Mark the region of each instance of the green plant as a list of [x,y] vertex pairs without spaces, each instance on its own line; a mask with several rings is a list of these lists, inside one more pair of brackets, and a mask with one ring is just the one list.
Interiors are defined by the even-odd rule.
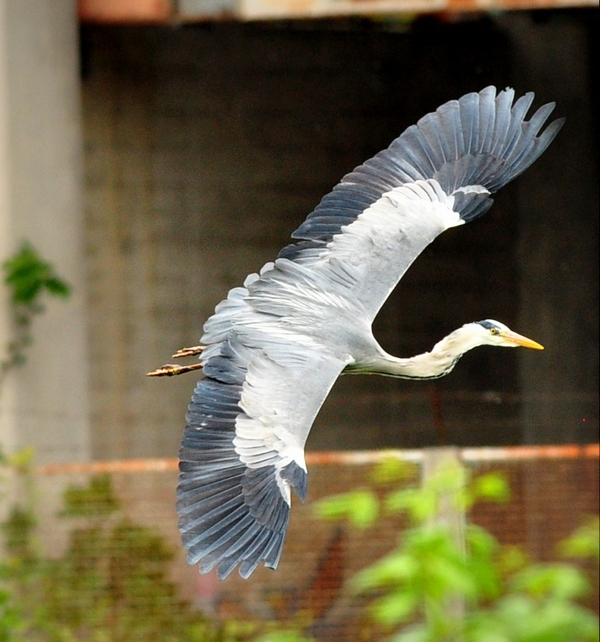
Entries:
[[60,518],[74,523],[70,529],[65,550],[61,555],[52,557],[36,539],[35,495],[30,466],[30,454],[24,453],[11,458],[0,458],[0,463],[19,472],[27,501],[12,508],[2,527],[6,555],[0,563],[0,642],[130,642],[154,640],[158,642],[250,642],[261,632],[271,631],[265,639],[271,642],[307,642],[307,638],[275,629],[277,624],[246,620],[213,621],[180,597],[178,587],[169,577],[174,551],[161,535],[153,529],[134,523],[125,513],[108,474],[93,476],[85,486],[69,485],[64,492]]
[[[24,613],[21,600],[24,583],[14,583],[14,577],[25,578],[29,569],[34,563],[35,555],[29,545],[31,541],[31,533],[35,525],[35,521],[30,511],[22,506],[15,506],[6,522],[0,524],[4,539],[4,554],[0,559],[0,642],[10,642],[25,639],[29,617]],[[25,451],[8,456],[0,449],[0,472],[5,473],[10,470],[28,471],[31,459],[31,451]],[[29,484],[25,484],[25,505],[31,498],[30,494],[31,488]],[[0,485],[5,485],[7,475],[0,473]],[[4,488],[1,493],[4,497]]]
[[5,352],[0,362],[0,384],[9,370],[26,363],[26,349],[32,344],[32,324],[34,317],[44,311],[42,300],[44,294],[66,298],[70,293],[70,288],[64,280],[58,276],[51,265],[43,259],[30,243],[24,242],[16,253],[2,264],[4,275],[4,284],[11,290],[9,298],[14,336],[5,346]]
[[151,529],[135,524],[125,515],[108,474],[91,477],[88,486],[69,486],[65,492],[62,519],[76,520],[78,525],[71,529],[65,552],[59,558],[37,555],[31,519],[23,519],[24,509],[14,508],[4,527],[5,541],[13,571],[10,575],[11,586],[22,625],[9,640],[38,640],[46,642],[129,642],[153,640],[165,642],[238,642],[246,638],[247,625],[216,624],[192,609],[190,604],[178,597],[177,586],[167,577],[174,552],[161,535]]
[[[448,465],[443,467],[420,488],[391,488],[381,495],[370,488],[323,500],[318,506],[318,514],[327,519],[346,519],[359,528],[368,528],[382,515],[399,512],[409,520],[409,528],[402,532],[397,547],[389,554],[365,569],[352,579],[351,588],[355,593],[368,597],[368,616],[383,632],[383,636],[391,642],[571,642],[598,641],[598,626],[596,616],[577,602],[591,589],[588,580],[578,566],[564,563],[544,564],[531,563],[519,549],[502,547],[489,532],[472,525],[466,525],[462,539],[439,518],[444,505],[459,514],[481,500],[505,501],[510,493],[504,478],[494,473],[470,480],[461,466]],[[597,555],[597,521],[578,532],[562,547],[563,552],[582,555]],[[396,460],[389,460],[375,470],[374,481],[379,484],[405,479],[407,468]]]

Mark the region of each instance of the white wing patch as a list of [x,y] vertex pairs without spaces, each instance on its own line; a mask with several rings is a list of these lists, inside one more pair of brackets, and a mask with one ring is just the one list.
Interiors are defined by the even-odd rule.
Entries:
[[419,251],[439,234],[449,228],[464,224],[458,213],[453,210],[454,197],[445,193],[435,179],[429,179],[403,185],[387,192],[357,217],[355,222],[342,228],[342,234],[336,235],[328,245],[332,253],[337,257],[355,264],[363,262],[365,254],[375,248],[384,251],[388,249],[393,251],[403,239],[414,245],[419,247]]
[[[276,363],[264,352],[256,353],[248,367],[239,405],[243,412],[236,418],[233,445],[241,461],[249,468],[261,468],[265,466],[275,466],[277,472],[294,462],[305,471],[304,446],[314,419],[331,388],[345,364],[338,360],[300,347],[289,346],[288,351],[297,353],[297,358],[289,360],[286,367]],[[278,486],[285,501],[290,502],[290,487],[288,482],[276,474]]]

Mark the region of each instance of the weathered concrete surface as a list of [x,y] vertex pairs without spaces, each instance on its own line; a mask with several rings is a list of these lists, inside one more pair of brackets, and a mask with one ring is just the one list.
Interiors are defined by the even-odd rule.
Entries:
[[[77,28],[74,3],[68,0],[0,0],[0,261],[6,260],[24,240],[30,241],[45,259],[53,263],[58,273],[73,286],[73,294],[68,302],[50,302],[45,313],[35,320],[34,343],[29,351],[27,365],[8,374],[0,393],[0,445],[10,451],[33,445],[38,462],[72,461],[91,457],[89,419],[85,311],[81,182],[82,157],[81,150]],[[0,287],[0,350],[4,351],[11,334],[7,290],[2,283]]]

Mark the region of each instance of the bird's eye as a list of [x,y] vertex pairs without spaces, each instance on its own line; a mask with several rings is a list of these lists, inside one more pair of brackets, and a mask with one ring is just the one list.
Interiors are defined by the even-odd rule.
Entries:
[[497,328],[491,328],[490,331],[491,334],[494,335],[499,335],[500,332],[499,331]]

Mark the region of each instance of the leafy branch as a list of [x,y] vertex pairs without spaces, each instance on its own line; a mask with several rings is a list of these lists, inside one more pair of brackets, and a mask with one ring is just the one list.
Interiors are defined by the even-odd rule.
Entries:
[[[408,477],[406,465],[395,459],[383,463],[374,472],[372,483],[377,486],[391,484],[382,495],[368,488],[320,500],[317,509],[320,516],[332,520],[346,520],[359,529],[369,528],[385,515],[402,515],[409,523],[395,549],[353,577],[349,585],[352,592],[368,599],[367,615],[370,621],[381,628],[385,640],[393,642],[598,642],[598,626],[595,613],[581,605],[592,589],[588,579],[579,565],[564,562],[534,563],[519,548],[503,546],[486,530],[471,524],[466,527],[462,547],[451,530],[435,519],[443,497],[449,498],[456,510],[467,511],[478,501],[506,502],[510,496],[510,489],[502,476],[494,473],[468,480],[465,469],[447,467],[419,488],[405,487],[403,483]],[[562,556],[598,560],[598,518],[591,518],[559,547]],[[447,607],[457,598],[464,602],[466,610],[454,612]]]
[[42,300],[44,294],[65,299],[70,295],[70,286],[57,275],[52,265],[44,260],[29,242],[24,242],[16,253],[3,263],[4,283],[10,290],[9,298],[13,337],[6,343],[0,364],[0,384],[11,369],[23,365],[26,361],[26,351],[32,343],[32,329],[33,319],[45,310]]

